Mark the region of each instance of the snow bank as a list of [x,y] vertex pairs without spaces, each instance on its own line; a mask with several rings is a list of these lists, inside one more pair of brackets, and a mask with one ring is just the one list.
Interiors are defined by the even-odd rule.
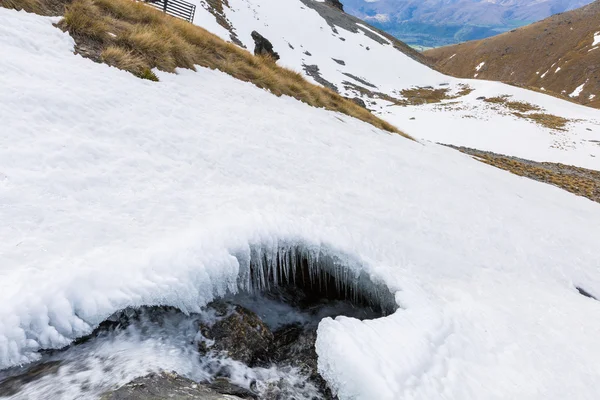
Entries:
[[238,275],[255,249],[275,249],[288,246],[323,249],[394,292],[400,309],[388,317],[366,322],[345,318],[323,320],[318,333],[319,368],[343,399],[464,399],[468,398],[593,399],[600,390],[597,356],[600,351],[600,303],[576,293],[576,285],[600,298],[600,254],[596,251],[600,228],[600,205],[558,189],[495,169],[447,148],[413,142],[342,115],[311,108],[290,98],[279,98],[213,70],[158,73],[161,83],[140,80],[127,73],[72,55],[73,42],[46,18],[0,9],[0,53],[11,55],[0,59],[0,296],[0,368],[35,360],[37,349],[65,346],[121,307],[167,303],[192,312],[211,299],[237,287]]

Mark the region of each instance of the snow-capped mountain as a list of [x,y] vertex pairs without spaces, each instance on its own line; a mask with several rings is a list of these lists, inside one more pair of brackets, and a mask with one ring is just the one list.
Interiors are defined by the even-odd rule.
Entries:
[[[367,107],[413,137],[511,155],[538,161],[557,162],[600,170],[600,115],[598,111],[577,105],[542,94],[494,82],[458,79],[446,76],[426,66],[421,56],[386,34],[324,2],[309,0],[227,0],[221,7],[227,29],[216,22],[223,20],[213,6],[213,1],[195,0],[198,6],[195,22],[228,40],[234,37],[249,49],[255,48],[250,32],[256,30],[270,40],[281,57],[280,64],[304,73],[309,79],[332,88],[351,98],[359,97],[365,101]],[[483,98],[496,98],[508,95],[511,101],[533,104],[536,108],[533,112],[515,115],[514,110],[501,104],[486,102]],[[539,113],[565,118],[565,126],[557,129],[536,123],[535,119]],[[487,68],[484,63],[473,67],[472,76],[477,77],[480,69]]]
[[[323,317],[316,332],[317,369],[329,389],[342,400],[521,399],[536,400],[595,399],[600,391],[600,306],[599,204],[556,187],[509,174],[427,139],[488,149],[543,161],[559,161],[599,170],[598,129],[600,111],[499,83],[450,78],[429,68],[408,48],[324,2],[307,0],[197,0],[196,23],[227,39],[253,49],[252,30],[271,40],[282,64],[365,105],[419,140],[412,140],[341,113],[314,107],[288,96],[279,96],[220,71],[199,66],[170,73],[155,69],[155,82],[77,54],[76,39],[59,28],[61,19],[0,8],[0,55],[0,88],[0,389],[0,396],[15,400],[55,400],[94,399],[143,375],[164,371],[194,380],[184,393],[217,376],[264,394],[297,371],[267,366],[250,367],[234,360],[223,369],[206,363],[199,351],[200,321],[181,324],[95,332],[99,325],[120,326],[115,313],[145,306],[174,307],[215,322],[215,314],[201,314],[210,301],[236,294],[257,294],[252,289],[292,282],[299,269],[321,291],[319,276],[326,271],[337,291],[347,290],[391,311],[377,318]],[[77,19],[79,33],[106,21],[99,11],[96,19]],[[268,304],[265,314],[289,321],[288,309]],[[134,31],[147,42],[151,15]],[[106,41],[123,40],[117,28],[103,36]],[[89,5],[89,0],[76,0],[71,7]],[[191,36],[189,24],[175,26]],[[32,375],[19,375],[35,362]],[[136,61],[134,50],[124,54]]]
[[570,10],[588,4],[591,0],[425,0],[380,0],[376,1],[360,0],[344,0],[345,11],[368,20],[377,26],[386,30],[411,43],[433,47],[463,41],[483,38],[546,18],[554,14]]

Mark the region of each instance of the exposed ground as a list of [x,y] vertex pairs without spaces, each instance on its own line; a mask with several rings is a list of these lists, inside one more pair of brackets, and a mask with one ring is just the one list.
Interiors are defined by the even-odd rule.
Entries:
[[301,74],[278,66],[273,60],[265,57],[258,57],[232,43],[228,43],[200,27],[169,16],[146,5],[128,0],[75,0],[65,5],[58,0],[2,0],[1,7],[19,9],[44,15],[61,15],[64,10],[64,19],[57,25],[72,35],[76,42],[76,52],[97,62],[102,62],[130,72],[139,77],[151,80],[159,80],[151,70],[156,69],[173,73],[178,68],[194,69],[196,65],[220,70],[240,80],[250,82],[278,96],[287,95],[313,106],[339,112],[359,119],[382,129],[409,137],[390,124],[380,119],[364,108],[328,89],[308,82]]
[[[555,15],[542,21],[490,38],[429,50],[424,53],[441,72],[459,77],[502,81],[511,84],[540,91],[596,108],[600,108],[600,43],[595,43],[595,33],[600,34],[600,0],[576,10]],[[575,90],[583,84],[580,91]]]
[[544,110],[538,106],[527,102],[510,100],[510,96],[498,96],[484,99],[485,102],[499,106],[505,109],[515,116],[519,118],[527,119],[538,124],[550,129],[559,130],[565,130],[565,126],[571,121],[565,118],[544,112]]
[[585,197],[593,201],[600,203],[600,171],[596,171],[563,164],[546,162],[538,162],[469,148],[447,145],[447,146],[473,156],[478,160],[485,163],[531,179],[556,186],[577,195]]

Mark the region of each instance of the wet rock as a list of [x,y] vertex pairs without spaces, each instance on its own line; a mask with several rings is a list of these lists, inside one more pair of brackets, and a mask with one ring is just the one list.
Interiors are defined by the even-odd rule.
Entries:
[[277,363],[284,365],[286,364],[300,369],[309,376],[310,381],[317,387],[324,399],[338,399],[333,394],[325,381],[318,372],[318,358],[315,346],[317,334],[315,329],[306,327],[299,324],[290,324],[279,329],[274,333],[273,356],[273,360]]
[[17,394],[21,389],[25,385],[40,379],[46,376],[56,374],[60,368],[61,362],[59,361],[53,361],[40,364],[33,366],[28,366],[25,372],[12,376],[0,381],[0,396],[11,396]]
[[159,374],[151,374],[134,380],[116,390],[105,393],[101,396],[101,400],[162,400],[166,399],[183,400],[236,400],[245,398],[227,394],[222,394],[208,387],[173,373],[163,373]]
[[252,391],[231,383],[230,381],[224,378],[218,378],[213,381],[207,384],[208,387],[221,394],[231,395],[239,397],[245,399],[252,399],[254,400],[259,398],[257,394]]
[[253,31],[251,34],[252,39],[254,40],[255,44],[254,54],[258,56],[267,56],[272,58],[276,61],[280,59],[279,54],[273,50],[273,46],[271,42],[256,31]]
[[221,318],[211,326],[203,325],[200,328],[202,335],[214,343],[208,344],[202,341],[199,345],[199,350],[204,353],[211,351],[226,352],[230,358],[240,361],[250,366],[259,364],[268,360],[269,353],[273,340],[273,335],[265,323],[254,313],[245,308],[238,305],[229,305],[221,303],[216,303],[211,306],[217,311],[217,315]]
[[184,315],[178,308],[167,306],[145,306],[138,308],[128,308],[120,311],[112,315],[104,321],[90,334],[74,340],[74,345],[79,345],[87,342],[92,339],[112,331],[119,330],[123,330],[133,324],[138,323],[143,320],[161,325],[165,318],[177,314]]
[[306,372],[310,373],[311,376],[317,373],[317,355],[315,347],[316,337],[316,332],[312,329],[307,329],[303,326],[298,324],[287,325],[279,329],[274,333],[273,350],[272,359],[278,363],[285,363],[302,369]]

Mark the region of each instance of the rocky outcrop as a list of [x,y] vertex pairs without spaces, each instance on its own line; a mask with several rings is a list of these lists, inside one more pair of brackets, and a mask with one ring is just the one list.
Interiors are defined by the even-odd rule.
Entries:
[[202,325],[200,330],[203,336],[214,342],[210,347],[204,341],[199,343],[199,349],[202,354],[210,351],[225,352],[231,358],[252,366],[268,360],[268,354],[273,342],[273,334],[262,320],[254,313],[238,305],[230,305],[226,303],[218,302],[211,306],[217,311],[217,317],[223,317],[211,326]]
[[344,10],[343,8],[343,4],[338,0],[326,0],[325,3],[342,11]]
[[208,387],[173,373],[163,373],[159,374],[152,374],[136,379],[117,389],[106,393],[101,396],[100,400],[162,400],[166,399],[187,400],[241,400],[244,398],[226,394],[222,394]]
[[265,56],[270,57],[276,61],[280,59],[280,57],[278,53],[274,51],[272,43],[267,39],[256,31],[253,31],[251,34],[253,41],[254,39],[255,45],[254,54],[258,56]]
[[359,106],[363,108],[367,108],[367,106],[365,102],[360,98],[358,97],[354,97],[352,98],[348,97],[347,99],[353,102]]

